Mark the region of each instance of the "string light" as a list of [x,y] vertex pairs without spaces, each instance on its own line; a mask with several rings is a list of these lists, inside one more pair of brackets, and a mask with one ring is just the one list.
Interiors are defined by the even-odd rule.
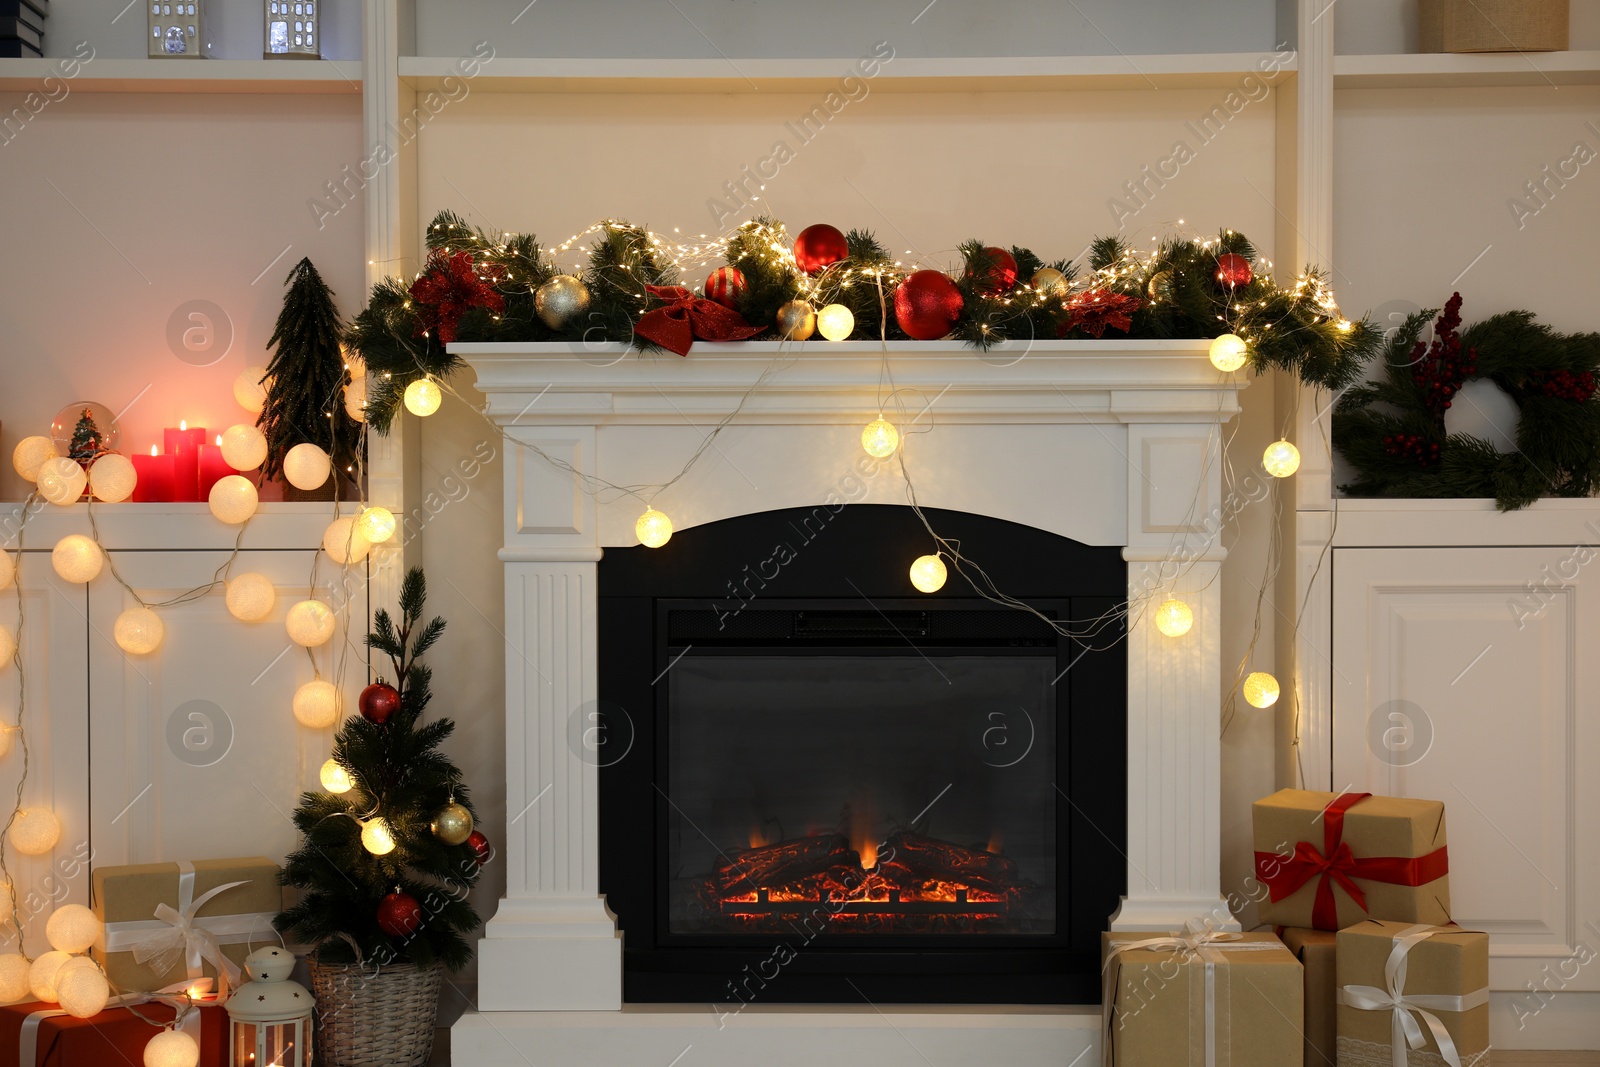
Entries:
[[96,941],[103,930],[103,924],[88,907],[77,904],[66,904],[57,906],[47,922],[45,936],[52,948],[71,954],[86,952]]
[[349,792],[354,786],[354,782],[346,768],[335,759],[330,758],[322,764],[319,773],[319,779],[324,789],[333,794],[343,794]]
[[923,593],[934,593],[941,589],[947,580],[948,571],[939,554],[921,555],[913,562],[909,570],[910,579],[914,587]]
[[318,445],[308,442],[294,445],[284,456],[283,471],[285,477],[295,488],[305,491],[316,490],[326,483],[332,469],[332,462],[329,454]]
[[381,856],[391,853],[396,847],[396,841],[386,820],[380,815],[362,823],[361,840],[363,847],[371,854]]
[[98,576],[104,564],[104,554],[97,543],[90,538],[80,534],[70,534],[60,539],[54,547],[51,555],[53,568],[63,580],[73,583],[86,583]]
[[861,435],[862,446],[867,453],[876,458],[885,458],[893,454],[899,445],[900,435],[896,427],[881,415],[864,428]]
[[1297,448],[1286,440],[1280,440],[1268,446],[1263,455],[1263,467],[1268,474],[1276,478],[1286,478],[1291,476],[1300,468],[1301,456]]
[[361,512],[357,522],[357,527],[361,535],[374,544],[386,542],[392,537],[396,529],[396,521],[392,512],[382,506],[369,506]]
[[226,585],[225,601],[228,611],[237,619],[247,622],[261,621],[270,613],[275,603],[276,593],[272,581],[264,575],[254,572],[246,572],[228,581]]
[[29,856],[43,855],[54,849],[61,836],[61,825],[54,813],[46,808],[19,808],[14,816],[7,838],[9,842],[19,853]]
[[430,378],[422,378],[414,381],[405,388],[403,399],[404,405],[409,412],[422,417],[430,416],[438,410],[442,403],[442,393],[438,385]]
[[153,652],[159,647],[164,636],[164,625],[158,615],[148,608],[140,606],[128,609],[118,615],[113,624],[113,636],[116,643],[124,652],[134,655],[145,655]]
[[13,466],[19,476],[30,482],[35,482],[41,467],[46,461],[58,457],[52,438],[37,435],[27,437],[18,442],[13,453]]
[[343,399],[344,407],[347,414],[351,419],[359,423],[366,423],[367,391],[367,383],[365,377],[355,379],[345,387]]
[[366,558],[372,545],[358,528],[356,518],[347,516],[336,519],[327,527],[322,542],[324,549],[335,563],[342,564],[357,563]]
[[301,725],[311,729],[325,729],[332,726],[339,718],[340,695],[334,684],[322,679],[315,679],[300,686],[293,695],[292,708],[294,716]]
[[19,953],[0,954],[0,1002],[14,1002],[22,999],[30,993],[30,985],[28,980],[30,961]]
[[311,599],[299,602],[290,607],[285,619],[286,630],[291,640],[304,647],[316,647],[326,643],[332,638],[336,627],[336,618],[333,609],[321,601]]
[[1246,342],[1236,334],[1226,333],[1214,338],[1209,347],[1209,359],[1215,368],[1224,372],[1234,372],[1243,367],[1248,360],[1248,347]]
[[146,1046],[143,1055],[144,1067],[196,1067],[199,1061],[200,1049],[195,1039],[183,1031],[174,1029],[164,1029],[153,1037]]
[[221,477],[211,488],[208,495],[209,509],[216,519],[230,525],[238,525],[247,522],[257,511],[259,499],[256,487],[246,478],[237,474]]
[[1280,685],[1272,674],[1265,672],[1252,672],[1245,679],[1242,686],[1242,692],[1247,702],[1257,708],[1267,708],[1276,703],[1280,695]]
[[76,503],[81,497],[87,482],[87,476],[83,468],[73,459],[66,457],[57,457],[44,460],[38,469],[36,478],[37,490],[44,499],[53,505],[66,506]]
[[635,532],[640,542],[646,547],[657,548],[664,546],[671,538],[673,531],[673,524],[667,515],[651,507],[644,512],[636,522]]
[[248,412],[259,415],[264,409],[267,396],[267,385],[263,380],[266,376],[265,367],[251,366],[242,371],[235,379],[233,385],[233,394],[237,403]]
[[56,973],[54,983],[60,1008],[75,1018],[84,1019],[93,1017],[105,1009],[110,995],[108,979],[94,960],[85,956],[74,956],[63,963]]
[[247,471],[259,468],[268,456],[268,442],[264,433],[255,426],[247,424],[237,424],[230,427],[221,435],[220,446],[223,460],[236,471]]
[[835,303],[826,305],[816,313],[816,326],[819,333],[828,341],[842,341],[848,339],[854,329],[854,316],[848,307],[842,304]]
[[137,482],[137,473],[130,459],[119,454],[111,453],[102,456],[95,461],[88,472],[88,483],[93,494],[97,499],[109,503],[125,501],[132,494]]
[[56,986],[56,978],[61,968],[71,957],[67,952],[52,950],[42,954],[34,960],[29,972],[29,987],[35,999],[47,1003],[57,1003],[58,997]]
[[1194,621],[1193,612],[1189,605],[1179,599],[1168,599],[1157,608],[1154,618],[1155,625],[1159,632],[1168,637],[1181,637],[1190,631]]

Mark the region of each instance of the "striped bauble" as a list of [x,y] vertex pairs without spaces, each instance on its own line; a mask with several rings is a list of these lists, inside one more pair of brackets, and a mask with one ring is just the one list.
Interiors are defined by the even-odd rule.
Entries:
[[735,309],[740,298],[746,290],[747,282],[742,272],[732,266],[724,266],[712,271],[706,280],[704,287],[705,297],[730,309]]

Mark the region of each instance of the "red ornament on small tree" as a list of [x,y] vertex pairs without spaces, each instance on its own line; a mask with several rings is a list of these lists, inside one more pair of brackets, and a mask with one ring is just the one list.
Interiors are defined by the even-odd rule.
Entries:
[[794,255],[798,268],[807,274],[814,273],[848,257],[849,253],[846,237],[840,230],[828,224],[815,224],[804,229],[796,238],[794,244]]
[[1249,259],[1236,253],[1226,253],[1218,257],[1215,277],[1219,284],[1229,288],[1239,288],[1249,285],[1253,278],[1253,271]]
[[734,267],[725,266],[713,270],[707,278],[704,287],[704,297],[731,310],[735,310],[739,299],[747,289],[747,282],[743,273]]
[[1015,286],[1018,274],[1018,268],[1015,258],[1007,251],[999,247],[989,246],[983,249],[983,253],[989,262],[979,288],[987,295],[994,295],[1008,291]]
[[937,340],[949,334],[956,326],[964,305],[963,297],[954,283],[942,272],[935,270],[921,270],[912,274],[896,289],[894,297],[896,319],[901,329],[910,337],[917,340]]
[[384,725],[400,707],[400,695],[395,688],[381,680],[366,687],[361,693],[358,699],[358,708],[363,718],[377,725]]
[[474,830],[467,839],[466,843],[473,851],[476,862],[479,867],[486,865],[493,855],[493,847],[488,838],[480,831]]
[[394,937],[410,936],[420,928],[423,918],[421,906],[415,898],[397,889],[384,897],[379,905],[376,918],[378,926],[384,933]]

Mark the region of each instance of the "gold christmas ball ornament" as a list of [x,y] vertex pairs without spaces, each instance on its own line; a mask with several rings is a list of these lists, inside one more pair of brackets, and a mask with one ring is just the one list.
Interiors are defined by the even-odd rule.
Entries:
[[85,956],[75,956],[62,964],[55,976],[55,985],[59,1007],[75,1018],[86,1019],[98,1014],[106,1008],[110,993],[108,980],[96,962]]
[[267,387],[263,380],[266,375],[265,367],[251,366],[242,371],[236,378],[233,384],[233,394],[237,403],[248,412],[255,414],[261,413],[266,405]]
[[113,636],[116,643],[124,652],[134,655],[144,655],[154,652],[160,645],[164,636],[164,625],[156,612],[144,607],[135,607],[124,611],[118,615],[113,624]]
[[397,525],[393,513],[386,508],[379,506],[369,506],[361,512],[357,520],[357,529],[371,544],[379,544],[387,541],[394,535]]
[[894,453],[900,443],[900,436],[895,426],[880,415],[877,419],[868,424],[863,430],[861,436],[862,446],[868,454],[876,458],[886,458]]
[[256,487],[245,477],[235,474],[222,477],[210,489],[208,499],[210,511],[218,520],[230,525],[239,525],[249,520],[257,511],[259,499]]
[[1280,440],[1268,446],[1263,455],[1263,467],[1268,474],[1276,478],[1288,478],[1300,468],[1301,456],[1296,446],[1286,440]]
[[915,588],[924,593],[933,593],[941,589],[946,582],[948,573],[947,568],[938,554],[931,554],[918,557],[911,566],[909,573],[911,582]]
[[221,453],[225,462],[236,471],[245,471],[257,469],[265,461],[268,451],[268,442],[263,432],[255,426],[247,424],[235,424],[221,434]]
[[104,554],[96,542],[82,534],[71,534],[60,539],[52,550],[52,565],[57,574],[65,581],[75,583],[86,583],[94,579],[100,572],[104,564]]
[[371,854],[381,856],[393,852],[397,844],[389,825],[383,817],[379,816],[371,819],[362,824],[361,841],[364,848]]
[[24,808],[17,811],[7,836],[9,843],[21,855],[36,856],[50,852],[59,841],[62,832],[60,822],[51,810],[43,808]]
[[1155,625],[1159,632],[1168,637],[1180,637],[1190,631],[1194,621],[1193,612],[1189,605],[1179,599],[1168,599],[1157,608],[1154,619]]
[[323,548],[334,562],[341,565],[357,563],[365,559],[372,545],[360,531],[355,517],[346,516],[334,520],[327,528],[323,537]]
[[29,973],[31,965],[27,958],[18,953],[0,954],[0,1002],[8,1003],[21,1000],[30,994]]
[[1242,685],[1242,693],[1249,704],[1257,708],[1267,708],[1276,703],[1280,695],[1280,685],[1272,674],[1265,672],[1253,672],[1247,676]]
[[77,502],[81,497],[87,483],[87,476],[84,470],[75,460],[65,457],[56,457],[45,460],[38,469],[36,483],[38,491],[43,498],[53,505],[68,506]]
[[71,957],[68,953],[57,950],[50,950],[34,959],[29,972],[29,988],[35,999],[47,1003],[58,1003],[58,996],[56,985],[56,978],[61,968]]
[[1032,277],[1030,285],[1038,294],[1051,298],[1066,298],[1071,284],[1063,272],[1054,268],[1042,267]]
[[324,789],[332,794],[341,795],[350,791],[354,786],[354,782],[346,768],[335,759],[329,758],[322,765],[319,771],[319,780]]
[[816,329],[827,341],[842,341],[849,338],[854,328],[854,315],[847,306],[835,303],[823,307],[816,315]]
[[432,416],[442,404],[442,392],[435,382],[426,377],[412,382],[406,388],[403,395],[403,403],[407,410],[420,417]]
[[119,454],[108,453],[97,459],[88,471],[88,484],[94,496],[103,502],[112,503],[124,501],[130,497],[137,483],[137,474],[131,459]]
[[462,805],[452,801],[438,810],[431,823],[431,830],[436,838],[448,845],[458,845],[464,843],[473,832],[474,822],[470,812]]
[[644,546],[652,548],[663,547],[670,539],[673,532],[673,526],[669,517],[664,513],[649,507],[636,522],[636,536]]
[[535,311],[542,322],[552,330],[561,330],[569,326],[587,311],[591,302],[591,295],[582,281],[573,275],[558,275],[539,287],[535,293]]
[[346,413],[354,422],[365,423],[366,419],[367,393],[367,382],[364,377],[355,379],[344,388],[343,395],[343,402]]
[[260,621],[270,614],[275,604],[276,592],[272,581],[263,574],[247,571],[227,581],[225,596],[226,607],[230,614],[241,621],[250,622]]
[[52,948],[72,954],[86,952],[96,941],[103,929],[103,924],[88,907],[77,904],[59,905],[52,914],[46,924],[46,938]]
[[805,341],[815,333],[817,317],[815,312],[809,304],[802,300],[792,300],[780,306],[776,312],[775,323],[780,339],[791,341]]
[[1219,371],[1228,372],[1236,371],[1243,367],[1248,360],[1248,347],[1245,341],[1237,335],[1229,333],[1218,336],[1211,342],[1208,353],[1211,362]]
[[45,436],[29,436],[18,442],[13,451],[13,466],[19,476],[30,482],[36,481],[40,469],[46,460],[56,458],[58,454],[52,439]]
[[1149,278],[1146,289],[1148,296],[1153,303],[1172,303],[1174,296],[1174,274],[1170,269],[1156,272]]
[[334,725],[340,714],[340,695],[334,684],[322,679],[316,679],[300,686],[293,695],[292,708],[295,718],[301,725],[311,729],[325,729]]
[[143,1053],[143,1067],[197,1067],[200,1056],[200,1049],[195,1039],[181,1030],[169,1029],[161,1031],[151,1038]]
[[285,622],[286,631],[291,640],[304,647],[317,647],[326,643],[333,637],[336,627],[336,617],[332,608],[320,601],[312,599],[299,602],[291,606],[286,615]]
[[332,470],[332,461],[327,452],[316,444],[305,442],[291,447],[283,458],[283,474],[287,481],[296,488],[305,491],[315,490],[325,484]]

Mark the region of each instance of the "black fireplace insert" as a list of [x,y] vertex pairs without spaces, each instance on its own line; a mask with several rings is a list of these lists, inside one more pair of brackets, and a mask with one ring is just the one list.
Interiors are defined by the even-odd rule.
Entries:
[[1097,1000],[1098,935],[1125,889],[1126,663],[1117,611],[1127,580],[1119,549],[1088,546],[1017,524],[960,513],[928,511],[936,529],[984,567],[996,588],[1027,603],[1038,615],[983,598],[956,573],[935,595],[915,591],[907,567],[929,536],[909,507],[853,505],[761,513],[682,531],[661,549],[608,549],[599,567],[599,705],[588,717],[600,770],[600,883],[624,933],[624,997],[632,1002],[708,1001],[728,1012],[754,1002],[1070,1003]]

